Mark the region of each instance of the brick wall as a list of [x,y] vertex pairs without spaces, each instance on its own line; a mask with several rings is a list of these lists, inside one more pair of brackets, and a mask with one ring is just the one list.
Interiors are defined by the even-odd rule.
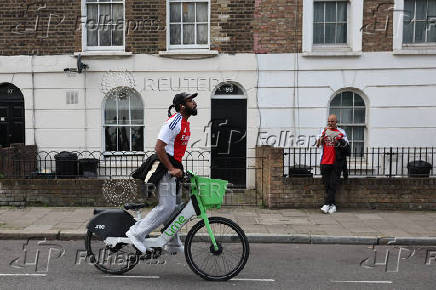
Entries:
[[[210,29],[211,49],[217,50],[223,53],[290,53],[301,52],[302,32],[302,20],[303,0],[211,0],[211,25]],[[35,54],[39,55],[62,54],[70,54],[81,50],[81,0],[59,0],[41,1],[19,0],[0,0],[3,7],[0,13],[0,55]],[[166,49],[166,0],[126,0],[125,8],[126,24],[126,50],[138,54],[153,54]],[[392,51],[392,46],[393,0],[365,0],[363,15],[363,51]]]
[[136,54],[151,54],[166,50],[166,0],[127,0],[125,5],[126,29],[126,51],[132,52]]
[[394,0],[365,0],[363,13],[362,42],[362,51],[393,51],[393,12]]
[[29,176],[36,171],[37,165],[37,145],[26,145],[19,143],[11,144],[11,146],[6,148],[0,148],[0,175],[3,177],[12,177],[12,178]]
[[[436,210],[436,178],[401,178],[397,179],[379,178],[348,178],[350,179],[338,187],[336,198],[338,207],[349,208],[406,209],[427,209]],[[322,182],[320,178],[287,178],[283,177],[283,149],[265,146],[256,151],[263,156],[263,174],[267,175],[262,178],[263,186],[263,200],[265,205],[270,208],[316,208],[322,206],[324,199],[324,190]]]
[[[154,198],[148,199],[143,193],[143,184],[138,181],[130,181],[127,188],[132,189],[125,193],[126,183],[120,184],[120,188],[116,191],[119,195],[119,199],[113,198],[111,195],[103,194],[103,189],[108,187],[115,188],[114,183],[116,180],[90,179],[0,179],[0,206],[118,206],[120,202],[139,202],[148,201],[152,202]],[[116,200],[119,202],[112,202]]]
[[[0,13],[0,55],[37,55],[70,54],[81,50],[81,20],[81,0],[62,0],[40,1],[18,0],[0,0],[4,7]],[[224,53],[252,52],[253,38],[254,0],[211,0],[211,48]],[[125,8],[126,30],[126,51],[132,52],[136,54],[153,54],[166,49],[166,0],[126,0]]]
[[2,8],[0,12],[0,55],[36,55],[59,54],[70,54],[81,49],[81,32],[76,28],[80,26],[80,18],[76,18],[80,16],[81,0],[58,0],[42,1],[20,0],[1,0]]
[[293,53],[302,51],[302,4],[303,0],[255,0],[255,5],[254,36],[253,34],[254,45],[253,49],[255,53]]
[[215,49],[224,53],[234,53],[253,52],[253,38],[254,4],[255,0],[211,0],[211,28],[210,32],[211,38],[211,49]]

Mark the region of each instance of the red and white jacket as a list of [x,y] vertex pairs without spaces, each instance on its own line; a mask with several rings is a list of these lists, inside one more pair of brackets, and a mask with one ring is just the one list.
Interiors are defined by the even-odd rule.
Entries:
[[165,149],[168,154],[174,157],[177,161],[181,162],[186,150],[187,145],[191,135],[190,128],[190,123],[185,119],[184,119],[180,113],[176,113],[169,118],[164,124],[161,128],[158,137],[158,139],[166,143]]
[[[319,134],[317,139],[324,138],[324,144],[321,149],[320,156],[320,163],[323,164],[335,164],[336,162],[336,153],[335,146],[337,146],[337,144],[336,140],[333,140],[327,136],[325,136],[326,129],[322,129],[320,134]],[[341,128],[337,127],[336,129],[331,129],[329,130],[337,132],[337,134],[334,139],[343,139],[348,143],[349,143],[346,132]]]

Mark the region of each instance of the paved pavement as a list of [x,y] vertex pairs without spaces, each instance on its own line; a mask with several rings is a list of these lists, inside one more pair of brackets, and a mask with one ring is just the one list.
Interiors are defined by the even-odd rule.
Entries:
[[[274,210],[251,207],[225,207],[220,209],[209,212],[209,216],[222,216],[232,219],[242,227],[249,238],[251,242],[310,243],[357,244],[417,244],[436,245],[436,211],[400,211],[341,209],[335,214],[323,214],[317,209],[280,209]],[[86,231],[86,226],[93,213],[93,208],[73,207],[30,207],[24,208],[0,207],[0,239],[17,239],[31,237],[42,236],[53,239],[82,239]],[[187,232],[195,221],[193,221],[182,230],[182,234]],[[144,213],[150,209],[144,209]]]

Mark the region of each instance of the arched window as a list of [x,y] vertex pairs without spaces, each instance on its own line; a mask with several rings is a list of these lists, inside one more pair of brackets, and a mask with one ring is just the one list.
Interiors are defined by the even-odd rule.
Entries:
[[342,128],[346,131],[351,147],[352,153],[357,154],[352,156],[358,156],[364,153],[365,129],[366,125],[365,114],[365,104],[363,98],[357,93],[350,91],[343,91],[345,92],[338,93],[332,100],[330,104],[330,114],[336,114],[338,121],[338,127]]
[[105,145],[105,151],[144,151],[144,110],[140,94],[134,89],[126,87],[119,87],[113,89],[106,95],[104,107],[104,123]]

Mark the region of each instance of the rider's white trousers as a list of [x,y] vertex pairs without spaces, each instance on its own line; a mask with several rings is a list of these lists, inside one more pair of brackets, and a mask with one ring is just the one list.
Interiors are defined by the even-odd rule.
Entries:
[[[160,181],[158,186],[159,202],[155,208],[142,219],[136,222],[130,229],[131,233],[141,239],[143,239],[156,228],[168,220],[168,219],[175,209],[178,204],[181,203],[181,187],[177,193],[176,186],[176,178],[172,176],[167,172]],[[181,242],[178,233],[167,243],[171,246],[180,246]]]

